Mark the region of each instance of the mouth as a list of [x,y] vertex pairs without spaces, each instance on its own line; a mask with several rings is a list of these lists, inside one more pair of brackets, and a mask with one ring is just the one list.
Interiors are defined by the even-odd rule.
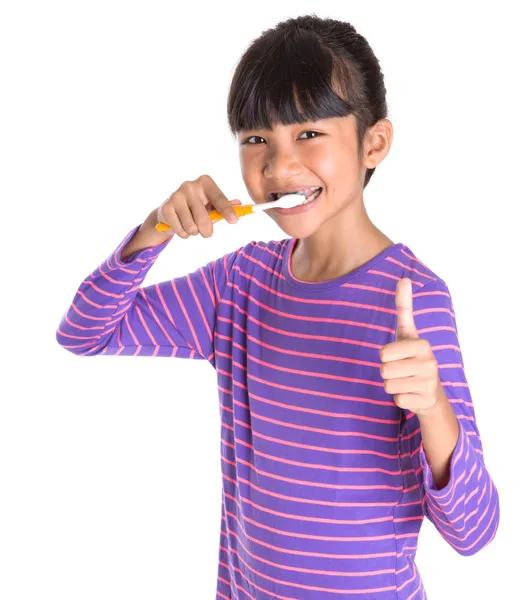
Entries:
[[301,194],[305,196],[305,199],[299,206],[307,204],[317,198],[320,194],[323,188],[319,186],[313,186],[305,188],[284,192],[273,192],[268,195],[268,202],[274,201],[285,195],[292,194]]

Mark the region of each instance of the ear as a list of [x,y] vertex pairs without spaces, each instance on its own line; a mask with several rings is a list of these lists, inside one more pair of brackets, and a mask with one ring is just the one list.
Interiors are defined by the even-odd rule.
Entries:
[[375,168],[388,155],[393,139],[393,125],[389,119],[382,119],[368,129],[364,140],[363,157],[363,165],[369,169]]

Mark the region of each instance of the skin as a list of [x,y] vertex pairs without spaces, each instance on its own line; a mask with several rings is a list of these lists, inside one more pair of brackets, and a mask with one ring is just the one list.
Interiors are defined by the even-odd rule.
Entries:
[[246,189],[255,203],[265,202],[267,191],[285,186],[302,187],[313,184],[323,188],[322,196],[316,206],[303,215],[280,215],[273,211],[266,211],[288,235],[298,238],[292,258],[292,270],[295,277],[305,281],[322,281],[335,278],[351,271],[369,260],[381,251],[394,243],[371,222],[364,206],[363,191],[365,169],[377,166],[387,155],[394,134],[390,120],[382,120],[373,127],[366,141],[362,164],[358,162],[356,124],[354,116],[342,117],[301,124],[275,125],[273,131],[262,129],[242,132],[238,135],[240,166]]
[[[237,135],[241,172],[247,190],[254,203],[265,203],[268,191],[290,186],[295,189],[311,186],[322,186],[322,197],[308,212],[296,215],[281,215],[272,210],[266,212],[286,234],[298,239],[291,259],[291,269],[295,277],[303,281],[314,282],[334,279],[354,270],[394,243],[371,222],[364,205],[363,187],[366,168],[375,168],[387,156],[393,140],[393,125],[388,119],[380,120],[368,131],[364,140],[361,161],[358,156],[356,120],[353,116],[289,125],[275,124],[272,129],[244,130]],[[393,394],[398,407],[416,413],[420,422],[422,442],[437,490],[445,487],[450,477],[450,460],[459,436],[458,421],[440,382],[436,360],[427,341],[418,337],[413,318],[411,281],[403,278],[398,284],[396,298],[398,325],[396,340],[380,349],[381,371],[386,391]]]

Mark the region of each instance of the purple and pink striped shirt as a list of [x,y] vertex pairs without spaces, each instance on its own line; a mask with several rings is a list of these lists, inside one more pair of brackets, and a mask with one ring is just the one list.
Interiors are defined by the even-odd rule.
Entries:
[[[121,251],[138,228],[134,228],[104,262],[81,284],[57,331],[57,342],[76,355],[139,355],[205,359],[216,369],[219,396],[223,490],[216,600],[337,599],[417,600],[427,598],[415,561],[419,531],[425,515],[444,538],[460,555],[472,555],[493,540],[499,521],[498,492],[484,464],[481,442],[460,349],[452,301],[447,286],[401,242],[391,246],[349,274],[327,282],[301,282],[290,271],[290,258],[296,239],[251,243],[182,277],[144,287],[141,283],[167,243],[143,250],[122,260]],[[428,339],[439,365],[440,379],[459,420],[459,440],[452,457],[450,481],[445,488],[436,490],[423,447],[418,419],[412,412],[400,410],[385,390],[380,373],[379,349],[396,338],[395,289],[401,277],[412,279],[415,323],[420,337]]]

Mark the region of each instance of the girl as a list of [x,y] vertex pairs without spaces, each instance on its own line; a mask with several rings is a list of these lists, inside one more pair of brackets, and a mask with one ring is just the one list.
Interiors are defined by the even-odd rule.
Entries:
[[[232,224],[238,220],[230,202],[207,174],[185,183],[125,237],[108,259],[83,281],[57,332],[58,343],[77,355],[142,355],[205,359],[216,369],[220,401],[223,492],[217,599],[337,599],[341,598],[424,599],[425,591],[414,560],[421,523],[425,515],[458,554],[473,555],[493,540],[499,521],[498,493],[486,468],[458,340],[452,301],[447,285],[402,243],[394,243],[368,219],[362,192],[391,147],[393,132],[387,113],[383,73],[367,41],[348,23],[303,15],[278,24],[255,40],[238,63],[228,98],[228,122],[239,143],[241,171],[249,196],[258,204],[287,192],[306,191],[308,202],[293,209],[272,209],[268,213],[288,236],[280,241],[252,242],[183,277],[141,288],[144,278],[173,235],[210,237],[214,231],[209,212],[217,208]],[[170,232],[158,232],[155,227],[160,220],[170,225]]]

